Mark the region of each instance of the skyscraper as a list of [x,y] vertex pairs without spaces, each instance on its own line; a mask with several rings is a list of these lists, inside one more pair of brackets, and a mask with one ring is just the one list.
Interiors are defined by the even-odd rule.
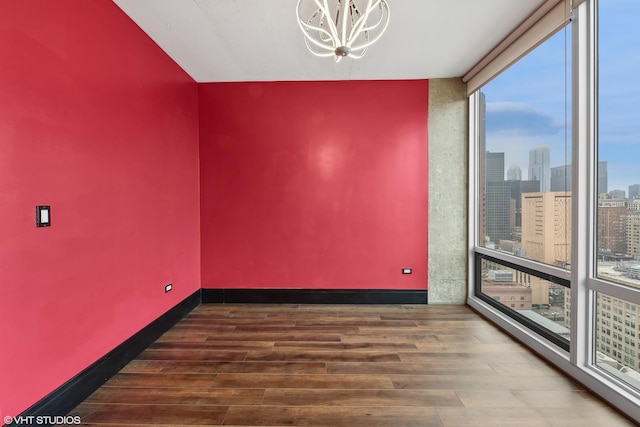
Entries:
[[[571,164],[550,168],[550,190],[546,190],[547,191],[571,191],[572,183],[572,168]],[[600,161],[598,164],[598,171],[597,194],[606,194],[608,191],[608,182],[607,161]],[[547,147],[539,147],[530,151],[530,175],[532,172],[532,164],[533,152],[542,148],[549,148]],[[544,154],[536,153],[537,158],[544,159]]]
[[512,166],[508,169],[507,174],[507,180],[512,181],[521,181],[522,179],[522,172],[519,166]]
[[627,255],[636,259],[640,258],[640,212],[628,212],[627,219],[626,227],[627,251]]
[[550,151],[548,146],[539,146],[529,151],[529,169],[528,180],[533,181],[540,181],[540,191],[545,192],[550,191]]
[[484,165],[485,169],[485,213],[484,218],[485,224],[483,238],[487,238],[492,242],[497,244],[501,240],[505,240],[510,238],[511,224],[510,218],[511,188],[510,184],[504,180],[504,152],[496,153],[486,152]]
[[529,258],[538,261],[557,266],[564,267],[570,263],[571,253],[571,192],[540,192],[538,193],[524,193],[522,205],[522,246]]
[[618,200],[623,200],[626,198],[624,190],[612,190],[607,193],[611,199]]
[[512,205],[514,209],[513,215],[514,217],[514,226],[518,228],[522,227],[522,195],[525,193],[536,193],[540,191],[540,183],[537,181],[509,181],[511,185],[511,199],[513,200]]
[[627,251],[627,238],[626,234],[627,228],[627,208],[624,206],[599,206],[597,218],[598,228],[597,241],[598,251],[602,251],[614,254],[625,254]]
[[629,185],[628,189],[628,193],[629,199],[633,199],[640,198],[640,184],[632,184],[634,185]]
[[511,237],[511,183],[505,180],[486,183],[486,234],[489,238],[491,242],[498,243],[502,240],[509,240]]
[[607,161],[599,161],[598,164],[598,174],[597,190],[598,194],[606,194],[608,191],[608,180]]
[[550,172],[551,176],[550,181],[550,191],[571,191],[572,169],[570,164],[551,168]]
[[485,174],[485,178],[486,182],[500,182],[504,181],[504,152],[494,153],[486,151]]

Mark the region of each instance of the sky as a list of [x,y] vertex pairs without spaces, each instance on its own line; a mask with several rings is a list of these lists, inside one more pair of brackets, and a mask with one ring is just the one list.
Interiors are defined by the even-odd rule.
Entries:
[[[570,102],[571,80],[571,27],[566,27],[483,88],[486,98],[486,151],[505,152],[505,172],[512,166],[520,166],[523,179],[527,179],[529,149],[546,145],[550,147],[552,167],[571,163],[571,106]],[[608,190],[620,189],[627,191],[629,185],[640,184],[640,82],[637,76],[640,65],[640,0],[600,0],[599,45],[598,60],[599,90],[598,159],[608,163]]]

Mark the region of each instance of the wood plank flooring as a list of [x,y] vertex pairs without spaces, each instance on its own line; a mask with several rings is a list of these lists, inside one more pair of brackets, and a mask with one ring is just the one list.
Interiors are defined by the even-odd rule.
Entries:
[[258,305],[201,305],[70,413],[81,417],[83,425],[176,425],[377,427],[426,426],[626,426],[634,424],[564,376],[465,306],[401,305],[396,306]]

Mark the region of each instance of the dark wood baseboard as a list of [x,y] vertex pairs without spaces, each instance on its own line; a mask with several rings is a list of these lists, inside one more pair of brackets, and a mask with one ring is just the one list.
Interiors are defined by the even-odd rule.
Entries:
[[[50,417],[66,415],[162,335],[201,303],[259,303],[282,304],[427,304],[427,291],[407,290],[319,290],[297,289],[200,289],[105,355],[74,377],[19,415],[25,417]],[[7,426],[23,425],[14,422]],[[37,425],[47,426],[46,422]]]
[[279,289],[212,289],[202,289],[202,303],[252,303],[275,304],[427,304],[427,290],[368,290],[364,289],[346,290]]
[[[201,303],[201,290],[198,290],[134,335],[38,402],[32,406],[20,415],[24,417],[32,416],[37,417],[66,415],[127,364],[136,357],[152,343]],[[14,422],[8,425],[24,425],[24,423],[18,424]]]

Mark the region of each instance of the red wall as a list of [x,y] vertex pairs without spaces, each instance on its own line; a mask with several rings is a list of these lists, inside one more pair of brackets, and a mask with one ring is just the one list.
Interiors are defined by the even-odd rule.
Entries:
[[[304,288],[327,289],[427,289],[427,137],[428,81],[343,81],[327,82],[218,83],[199,85],[200,123],[202,288]],[[413,267],[413,275],[401,275],[402,267]]]
[[[197,85],[156,46],[110,0],[2,0],[0,8],[0,274],[0,416],[18,415],[200,287],[200,271]],[[35,227],[35,205],[48,203],[52,208],[52,227]],[[174,282],[174,291],[164,294],[164,284]]]

